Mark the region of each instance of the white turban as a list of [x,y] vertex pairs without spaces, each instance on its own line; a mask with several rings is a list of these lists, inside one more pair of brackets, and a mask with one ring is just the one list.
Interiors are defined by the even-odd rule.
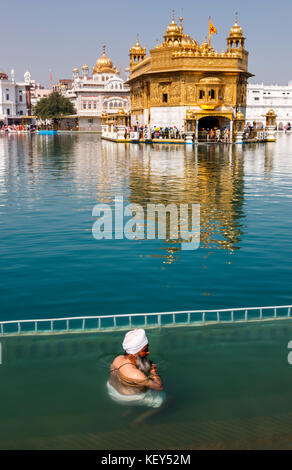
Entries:
[[126,333],[123,343],[123,349],[129,354],[135,354],[145,347],[148,343],[148,340],[144,329],[136,329]]

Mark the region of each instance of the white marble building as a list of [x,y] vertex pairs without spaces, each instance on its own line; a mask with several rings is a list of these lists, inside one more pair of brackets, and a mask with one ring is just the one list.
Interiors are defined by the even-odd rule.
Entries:
[[51,89],[47,89],[40,84],[38,82],[37,84],[35,80],[30,80],[31,90],[31,101],[32,109],[34,109],[34,108],[41,99],[49,97],[49,96],[52,92],[52,90]]
[[31,114],[30,91],[30,75],[27,71],[24,76],[24,82],[19,83],[15,81],[14,71],[12,69],[10,80],[6,73],[0,70],[0,122],[7,124],[19,122],[27,116]]
[[81,75],[78,68],[74,68],[73,73],[73,85],[71,89],[64,92],[65,96],[71,100],[75,107],[77,113],[79,124],[79,129],[93,129],[100,126],[100,118],[103,111],[110,113],[117,113],[119,108],[123,108],[126,112],[130,111],[130,90],[121,77],[120,73],[107,56],[105,52],[105,46],[103,46],[103,55],[97,60],[92,72],[92,76],[89,75],[89,69],[87,65],[82,66]]
[[282,129],[287,125],[292,124],[292,81],[285,85],[275,85],[253,84],[249,84],[247,88],[247,99],[246,122],[251,124],[255,121],[258,125],[265,124],[265,119],[264,115],[272,108],[275,112],[277,116],[276,120],[278,128]]

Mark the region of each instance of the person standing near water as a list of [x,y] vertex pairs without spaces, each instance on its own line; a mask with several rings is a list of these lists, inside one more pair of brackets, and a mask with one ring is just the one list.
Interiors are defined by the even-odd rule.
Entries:
[[126,333],[123,343],[124,354],[116,357],[110,367],[110,377],[107,383],[107,388],[110,398],[121,405],[143,406],[154,408],[159,408],[165,400],[162,381],[157,369],[157,365],[152,362],[149,358],[150,351],[147,337],[144,329],[136,329]]

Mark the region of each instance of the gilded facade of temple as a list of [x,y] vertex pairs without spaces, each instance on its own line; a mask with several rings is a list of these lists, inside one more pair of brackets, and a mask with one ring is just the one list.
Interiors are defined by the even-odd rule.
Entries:
[[149,56],[146,55],[146,49],[141,46],[138,39],[135,46],[130,49],[130,74],[128,82],[131,89],[131,110],[132,122],[137,121],[141,124],[155,126],[176,126],[180,129],[184,126],[186,117],[193,117],[196,129],[230,126],[231,131],[237,114],[245,116],[247,83],[248,79],[251,75],[248,71],[248,53],[245,49],[245,39],[243,32],[236,19],[227,39],[227,49],[220,53],[208,44],[206,39],[201,45],[194,39],[183,32],[182,17],[179,25],[175,22],[174,15],[171,22],[166,31],[163,42],[152,49]]

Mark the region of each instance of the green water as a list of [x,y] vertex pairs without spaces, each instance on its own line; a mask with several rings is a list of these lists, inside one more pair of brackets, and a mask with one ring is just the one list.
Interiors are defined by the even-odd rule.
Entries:
[[0,434],[0,448],[11,449],[19,448],[24,449],[190,449],[214,447],[223,448],[284,448],[291,447],[292,427],[292,404],[291,400],[292,368],[288,363],[288,343],[292,338],[292,323],[287,320],[257,324],[209,326],[201,328],[195,327],[183,327],[148,331],[152,357],[158,362],[167,395],[166,408],[158,411],[139,425],[135,425],[135,420],[146,410],[121,406],[111,401],[106,392],[105,385],[108,378],[109,364],[120,350],[124,332],[54,336],[8,338],[2,340],[2,364],[0,368],[1,389]]

